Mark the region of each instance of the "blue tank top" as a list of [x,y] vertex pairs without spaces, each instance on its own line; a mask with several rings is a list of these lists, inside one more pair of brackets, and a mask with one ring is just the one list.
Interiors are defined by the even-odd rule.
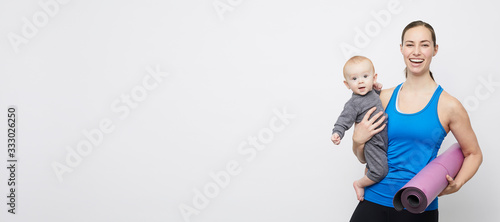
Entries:
[[[440,122],[437,111],[438,101],[442,91],[441,86],[438,86],[428,104],[420,111],[415,113],[409,114],[399,112],[397,106],[399,92],[402,83],[395,88],[385,111],[388,116],[387,128],[388,130],[388,146],[387,155],[389,172],[387,176],[380,182],[365,188],[365,199],[372,202],[385,206],[393,208],[393,198],[396,192],[400,189],[424,167],[437,156],[438,151],[444,138],[447,134]],[[429,206],[426,210],[433,210],[438,209],[437,197]]]

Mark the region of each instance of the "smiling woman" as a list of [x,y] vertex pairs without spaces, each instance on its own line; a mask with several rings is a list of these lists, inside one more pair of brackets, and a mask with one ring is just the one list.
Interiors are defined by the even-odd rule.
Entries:
[[[463,185],[474,176],[482,162],[482,153],[466,111],[460,102],[445,91],[435,82],[430,69],[431,60],[437,53],[438,47],[434,30],[429,24],[421,21],[415,21],[406,26],[402,34],[402,41],[400,46],[406,67],[406,81],[396,87],[383,90],[380,95],[384,110],[388,116],[387,127],[388,142],[387,153],[387,159],[389,171],[386,177],[379,182],[365,189],[364,200],[360,202],[352,216],[351,221],[356,222],[369,221],[373,222],[398,221],[438,221],[438,201],[437,197],[422,214],[412,214],[406,210],[398,212],[393,205],[393,198],[397,191],[410,180],[431,161],[435,159],[442,143],[448,132],[452,132],[460,145],[465,158],[462,166],[455,179],[446,174],[446,179],[449,184],[440,195],[451,194],[460,190]],[[384,127],[379,127],[381,122],[368,118],[372,113],[372,109],[360,123],[355,126],[353,137],[353,151],[361,162],[365,162],[364,145]]]
[[[438,45],[436,43],[436,37],[435,32],[432,26],[427,23],[420,21],[415,21],[406,26],[404,30],[401,38],[402,44],[400,45],[401,51],[405,59],[405,63],[407,68],[405,69],[406,77],[408,77],[408,71],[420,73],[426,70],[429,70],[430,77],[434,80],[432,73],[429,67],[433,56],[437,54],[438,49]],[[428,39],[428,36],[425,30],[429,30],[431,39]],[[411,37],[412,38],[406,38],[404,37]],[[411,66],[410,70],[407,69]]]

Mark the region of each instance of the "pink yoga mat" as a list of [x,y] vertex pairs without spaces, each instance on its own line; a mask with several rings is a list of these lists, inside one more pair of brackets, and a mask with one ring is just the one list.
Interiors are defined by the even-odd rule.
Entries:
[[454,178],[456,176],[462,165],[464,157],[460,147],[458,143],[455,143],[443,153],[433,160],[418,173],[402,188],[398,191],[394,197],[393,202],[395,209],[399,211],[403,210],[405,208],[412,213],[422,213],[437,196],[441,192],[447,187],[448,183],[445,175],[449,175]]

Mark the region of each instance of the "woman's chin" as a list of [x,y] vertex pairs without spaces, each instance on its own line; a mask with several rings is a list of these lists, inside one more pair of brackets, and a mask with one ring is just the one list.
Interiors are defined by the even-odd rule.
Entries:
[[420,76],[425,74],[428,73],[429,70],[428,69],[418,68],[413,68],[408,69],[408,74],[411,75]]

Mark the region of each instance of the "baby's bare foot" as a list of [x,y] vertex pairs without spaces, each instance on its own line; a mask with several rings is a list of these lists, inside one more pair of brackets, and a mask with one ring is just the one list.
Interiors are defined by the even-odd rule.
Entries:
[[363,201],[364,199],[364,188],[358,185],[358,181],[354,181],[353,186],[355,190],[357,198],[359,201]]

